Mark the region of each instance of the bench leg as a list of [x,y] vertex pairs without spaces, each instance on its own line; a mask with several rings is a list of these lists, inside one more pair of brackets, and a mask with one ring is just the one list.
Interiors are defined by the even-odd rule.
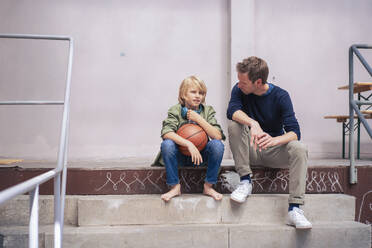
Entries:
[[345,122],[342,122],[342,158],[345,159],[345,134],[346,136],[345,132],[346,126]]
[[[357,159],[360,159],[360,120],[358,117],[357,122]],[[360,102],[361,98],[361,94],[359,91],[358,95],[358,99]],[[359,104],[358,107],[359,111],[361,108],[361,107]]]
[[357,128],[357,159],[360,159],[360,120],[358,117]]

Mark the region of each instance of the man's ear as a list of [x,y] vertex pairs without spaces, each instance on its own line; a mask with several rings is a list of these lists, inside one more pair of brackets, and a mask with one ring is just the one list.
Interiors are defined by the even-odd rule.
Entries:
[[256,84],[257,82],[257,86],[262,85],[262,79],[260,78],[258,79],[254,82]]

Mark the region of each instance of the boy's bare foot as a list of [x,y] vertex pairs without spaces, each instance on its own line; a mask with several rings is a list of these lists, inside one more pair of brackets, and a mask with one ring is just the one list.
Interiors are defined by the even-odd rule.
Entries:
[[171,189],[171,190],[166,193],[161,195],[161,199],[165,201],[166,202],[167,202],[172,198],[176,196],[182,195],[181,194],[181,189],[180,184],[178,184],[174,185]]
[[222,200],[223,195],[217,192],[212,188],[212,184],[206,183],[204,183],[204,189],[203,193],[206,195],[213,197],[214,199],[218,201]]

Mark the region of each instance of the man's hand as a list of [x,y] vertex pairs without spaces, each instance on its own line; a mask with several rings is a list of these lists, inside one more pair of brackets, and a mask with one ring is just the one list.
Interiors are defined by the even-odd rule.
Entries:
[[262,149],[266,149],[273,146],[279,145],[279,141],[280,141],[278,137],[272,137],[268,134],[265,132],[258,136],[257,146],[258,145],[260,152]]
[[190,155],[192,159],[193,164],[194,164],[198,166],[199,166],[203,161],[202,157],[199,151],[196,147],[192,142],[188,142],[187,148],[191,155]]
[[251,147],[252,145],[256,151],[258,143],[258,142],[260,135],[261,137],[264,133],[260,126],[258,122],[253,122],[250,128],[251,139],[250,143]]

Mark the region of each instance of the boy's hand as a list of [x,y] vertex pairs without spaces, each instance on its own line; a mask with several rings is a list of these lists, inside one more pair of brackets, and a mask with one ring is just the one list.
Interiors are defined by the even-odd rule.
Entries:
[[198,113],[192,110],[188,110],[187,115],[187,119],[193,121],[197,123],[199,123],[200,118],[202,118]]
[[187,147],[191,155],[192,160],[193,164],[197,165],[198,167],[203,161],[202,157],[199,151],[196,147],[192,142],[189,142],[188,146]]

